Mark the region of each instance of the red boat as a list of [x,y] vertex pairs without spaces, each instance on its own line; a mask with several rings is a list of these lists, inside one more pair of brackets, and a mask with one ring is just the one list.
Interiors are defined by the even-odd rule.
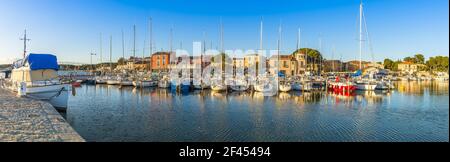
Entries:
[[73,82],[72,85],[74,87],[81,87],[81,83],[79,82]]
[[356,85],[349,81],[342,82],[338,76],[335,81],[329,81],[328,84],[328,89],[329,91],[342,92],[351,92],[355,90],[356,90]]

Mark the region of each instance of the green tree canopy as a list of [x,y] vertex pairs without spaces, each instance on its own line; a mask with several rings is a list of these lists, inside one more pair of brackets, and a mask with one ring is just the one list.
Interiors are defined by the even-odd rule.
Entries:
[[430,57],[426,64],[429,69],[429,70],[436,71],[440,71],[445,72],[443,71],[448,71],[449,65],[449,57],[447,56],[437,56],[435,57]]
[[385,59],[383,63],[385,69],[388,69],[393,70],[393,66],[395,62],[389,59]]
[[422,64],[426,63],[425,62],[425,59],[423,55],[421,54],[417,54],[414,56],[415,62],[415,63]]
[[118,61],[118,65],[122,65],[126,64],[126,60],[125,59],[121,57]]
[[405,57],[403,60],[403,61],[408,62],[415,63],[416,62],[415,58],[411,57]]

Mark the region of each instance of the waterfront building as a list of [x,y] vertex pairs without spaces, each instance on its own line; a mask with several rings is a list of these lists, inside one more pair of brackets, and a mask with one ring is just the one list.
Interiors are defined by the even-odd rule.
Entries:
[[243,58],[233,58],[233,66],[237,68],[245,68],[245,59]]
[[403,62],[398,64],[398,69],[401,73],[408,74],[412,74],[418,72],[422,67],[424,68],[427,66],[422,64],[417,64],[410,62]]
[[[282,74],[283,74],[287,77],[291,77],[291,76],[295,75],[295,74],[297,67],[297,62],[295,58],[290,55],[280,55],[279,58],[280,63],[278,67],[278,71]],[[275,74],[275,70],[277,66],[278,57],[277,55],[273,55],[269,60],[269,63],[270,67],[276,67],[274,68],[270,68],[270,70],[269,70],[271,74]]]
[[152,72],[157,72],[161,71],[163,72],[167,72],[169,71],[170,57],[171,56],[169,52],[157,52],[153,54],[152,53],[151,60],[151,68]]
[[295,73],[296,75],[305,74],[305,73],[307,69],[307,64],[306,57],[305,53],[301,52],[295,52],[293,55],[293,56],[296,61],[295,64],[296,62],[296,66]]
[[148,61],[142,61],[146,59],[138,58],[140,59],[131,59],[127,60],[125,64],[119,65],[114,69],[117,71],[126,70],[130,70],[143,71],[149,69],[150,69],[150,65]]
[[262,59],[263,57],[257,54],[248,54],[250,55],[245,55],[244,58],[244,66],[248,68],[248,67],[258,65],[261,60],[262,62]]

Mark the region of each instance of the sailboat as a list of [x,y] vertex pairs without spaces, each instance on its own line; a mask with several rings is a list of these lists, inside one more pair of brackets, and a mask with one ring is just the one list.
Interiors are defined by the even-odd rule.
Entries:
[[244,91],[248,90],[250,86],[249,85],[247,81],[243,78],[235,78],[231,81],[230,88],[234,91]]
[[[360,6],[359,25],[359,58],[359,69],[362,70],[362,56],[363,34],[363,19],[365,22],[365,19],[363,17],[363,4],[361,0]],[[375,90],[377,83],[373,78],[371,74],[368,79],[363,79],[360,77],[356,82],[356,89],[359,90]]]
[[[283,92],[287,92],[291,90],[292,88],[291,84],[285,77],[285,75],[279,82],[279,91]],[[279,70],[280,63],[280,59],[279,61],[281,47],[282,33],[281,24],[279,28],[279,33],[278,48],[277,59],[278,57],[277,64]],[[278,77],[280,77],[279,75]]]
[[[266,71],[264,74],[260,75],[257,76],[255,85],[254,86],[255,91],[264,93],[262,94],[265,95],[274,95],[277,94],[272,92],[277,92],[275,85],[271,82],[273,82],[273,77]],[[262,43],[263,23],[261,19],[260,32],[260,49],[262,52],[263,48]]]
[[170,86],[170,79],[167,74],[161,74],[160,77],[161,78],[158,83],[158,87],[161,88],[169,88]]
[[[96,76],[95,79],[96,84],[106,84],[107,80],[107,77],[103,75],[104,76]],[[100,56],[101,58],[100,63],[102,63],[102,54],[103,50],[102,43],[102,35],[100,32]]]
[[[144,88],[145,87],[153,87],[158,85],[158,82],[151,77],[151,75],[141,74],[142,75],[138,75],[132,83],[134,85],[132,86]],[[152,49],[152,20],[150,17],[149,23],[150,41],[150,57],[151,59]],[[145,39],[144,42],[144,46],[142,60],[145,64]],[[151,64],[151,61],[148,63]]]
[[[219,74],[215,74],[216,76],[216,78],[212,78],[211,81],[211,89],[214,91],[226,91],[228,87],[227,86],[224,82],[225,79],[224,78],[223,70],[222,68],[225,63],[225,60],[222,60],[221,71],[220,70]],[[224,54],[223,45],[223,25],[221,20],[220,23],[220,31],[221,49],[221,53],[220,55]],[[222,58],[224,57],[220,56],[221,59],[224,59]]]
[[[203,55],[206,51],[206,42],[207,41],[203,40],[203,51],[201,52],[200,61],[200,82],[195,84],[193,84],[193,88],[199,90],[207,89],[210,88],[210,85],[205,82],[203,76]],[[204,33],[204,37],[206,38],[206,33]]]
[[[112,76],[108,77],[106,81],[106,84],[111,85],[120,85],[121,83],[121,77],[118,75],[114,77]],[[111,74],[113,73],[112,64],[112,36],[110,36],[110,54],[109,59],[110,57],[109,65],[110,63],[110,69],[109,69]]]

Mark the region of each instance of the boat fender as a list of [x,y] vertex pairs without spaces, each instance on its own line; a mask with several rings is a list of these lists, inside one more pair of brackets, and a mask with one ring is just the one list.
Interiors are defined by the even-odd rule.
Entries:
[[26,96],[26,83],[24,82],[20,82],[18,89],[18,95],[19,97],[23,97]]

